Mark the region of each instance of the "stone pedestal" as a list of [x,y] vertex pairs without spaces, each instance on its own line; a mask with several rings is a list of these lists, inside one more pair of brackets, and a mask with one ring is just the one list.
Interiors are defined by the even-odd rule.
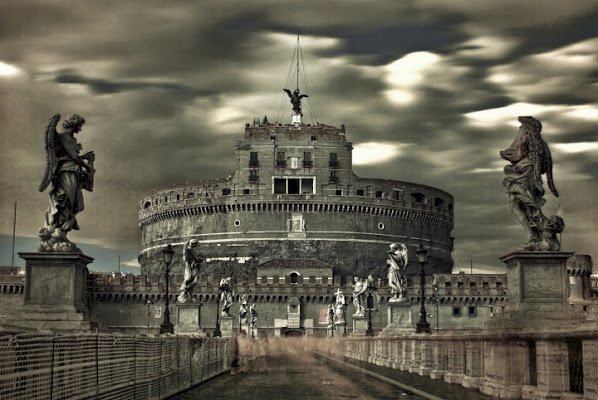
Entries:
[[189,303],[187,304],[176,304],[177,322],[175,329],[175,333],[180,334],[189,334],[205,336],[205,332],[201,329],[201,308],[202,304]]
[[548,329],[557,330],[568,326],[581,317],[569,308],[568,302],[567,261],[573,253],[567,252],[533,251],[520,251],[511,253],[501,258],[507,267],[508,290],[507,288],[508,303],[503,313],[498,313],[484,325],[486,329],[497,330],[521,330],[540,331]]
[[415,332],[415,324],[412,320],[411,313],[411,306],[405,298],[404,301],[390,301],[387,305],[388,319],[388,323],[386,327],[382,329],[382,335],[391,335],[398,333],[404,333]]
[[346,333],[346,324],[337,324],[335,323],[333,327],[333,328],[335,331],[335,336],[339,337],[343,337]]
[[221,333],[222,337],[232,337],[233,333],[233,326],[234,318],[233,316],[227,317],[221,316],[220,319],[220,325]]
[[94,259],[83,254],[73,253],[19,253],[20,257],[26,260],[26,267],[24,301],[21,311],[12,314],[9,319],[4,320],[3,324],[26,330],[46,330],[57,331],[90,330],[96,325],[90,321],[86,298],[88,266]]
[[353,336],[365,336],[368,326],[368,318],[366,317],[358,317],[354,316],[353,319],[353,330],[351,334]]

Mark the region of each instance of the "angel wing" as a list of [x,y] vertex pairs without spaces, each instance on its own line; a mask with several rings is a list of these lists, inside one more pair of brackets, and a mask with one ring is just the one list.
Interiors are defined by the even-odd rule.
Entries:
[[542,174],[546,173],[547,179],[547,185],[556,198],[559,194],[555,187],[552,174],[552,159],[550,151],[547,144],[541,137],[539,132],[534,132],[531,134],[532,142],[530,158],[531,158],[534,170],[534,177],[539,187],[542,187]]
[[56,154],[55,147],[57,144],[57,135],[56,126],[61,117],[61,114],[55,114],[49,121],[45,133],[46,166],[45,174],[39,187],[39,191],[43,192],[53,180],[54,170],[56,166]]

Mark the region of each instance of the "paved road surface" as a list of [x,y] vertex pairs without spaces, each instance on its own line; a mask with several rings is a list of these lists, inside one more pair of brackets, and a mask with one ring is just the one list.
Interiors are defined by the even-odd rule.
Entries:
[[306,354],[299,357],[276,356],[268,360],[269,368],[267,373],[250,372],[233,375],[228,374],[220,376],[172,398],[172,400],[213,399],[248,399],[271,400],[283,399],[287,400],[330,399],[367,400],[374,399],[403,399],[408,400],[421,398],[411,395],[407,395],[399,389],[389,384],[383,383],[356,372],[341,368],[335,368],[331,362],[310,354]]

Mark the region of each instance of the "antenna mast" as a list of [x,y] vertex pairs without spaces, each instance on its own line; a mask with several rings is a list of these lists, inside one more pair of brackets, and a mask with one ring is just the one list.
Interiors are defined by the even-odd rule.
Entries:
[[299,34],[297,34],[297,44],[296,48],[297,56],[297,77],[296,75],[297,84],[296,89],[299,90],[299,81],[300,67],[300,63],[299,58],[300,60],[299,53],[300,45],[299,38]]

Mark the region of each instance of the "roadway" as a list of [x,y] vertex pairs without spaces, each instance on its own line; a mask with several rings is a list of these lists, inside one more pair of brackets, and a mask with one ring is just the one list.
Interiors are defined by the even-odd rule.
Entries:
[[300,339],[286,339],[278,341],[271,341],[271,354],[268,358],[268,372],[254,372],[254,362],[250,362],[248,372],[222,375],[171,398],[171,400],[188,400],[218,398],[225,399],[294,400],[317,399],[354,399],[358,400],[385,399],[413,400],[417,399],[478,400],[492,400],[492,398],[462,387],[404,372],[353,361],[344,362],[337,359],[332,359],[325,355],[312,352],[301,343]]

